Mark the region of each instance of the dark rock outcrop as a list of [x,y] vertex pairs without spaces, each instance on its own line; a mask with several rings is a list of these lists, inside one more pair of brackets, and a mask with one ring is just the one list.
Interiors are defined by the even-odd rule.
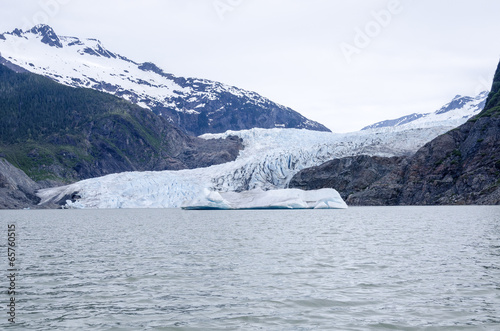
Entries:
[[[379,173],[375,177],[362,166],[349,166],[349,176],[342,175],[342,167],[333,167],[328,175],[324,172],[303,170],[292,179],[292,183],[308,189],[324,187],[335,187],[346,199],[348,204],[355,205],[433,205],[456,204],[500,204],[500,63],[495,75],[492,88],[482,112],[461,126],[438,137],[425,145],[412,156],[407,159],[388,166],[394,168],[384,175],[388,168],[381,169],[370,166],[381,161],[373,157],[371,161],[363,160],[364,164]],[[350,194],[349,186],[341,184],[349,181],[366,183],[377,176],[381,177],[366,188]],[[335,164],[348,164],[351,160],[340,160]],[[337,183],[338,187],[332,186]]]
[[62,48],[63,47],[59,38],[50,26],[41,24],[34,27],[30,30],[33,34],[37,34],[41,36],[42,36],[41,42],[46,44],[52,47]]
[[383,177],[402,164],[406,157],[393,157],[389,158],[363,155],[342,158],[332,160],[324,163],[318,166],[305,169],[296,174],[289,183],[289,188],[297,188],[305,190],[314,190],[322,188],[335,188],[341,195],[344,200],[348,201],[349,197],[355,193],[362,192],[375,182]]
[[3,158],[0,158],[0,209],[18,209],[31,207],[39,202],[40,200],[35,193],[41,186],[31,179],[22,171],[11,164]]

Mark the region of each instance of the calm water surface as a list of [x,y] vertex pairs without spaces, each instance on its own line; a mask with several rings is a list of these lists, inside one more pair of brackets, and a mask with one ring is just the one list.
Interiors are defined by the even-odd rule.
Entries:
[[246,211],[186,211],[173,209],[153,210],[90,210],[0,211],[0,268],[8,276],[7,244],[8,224],[16,225],[16,324],[8,323],[9,281],[5,276],[1,282],[0,329],[31,330],[412,330],[500,330],[500,207],[361,207],[344,210]]

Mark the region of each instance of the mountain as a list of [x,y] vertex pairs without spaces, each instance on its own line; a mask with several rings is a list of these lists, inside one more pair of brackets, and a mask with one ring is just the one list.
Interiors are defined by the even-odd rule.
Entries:
[[[364,131],[343,134],[293,129],[255,129],[219,134],[207,134],[200,137],[208,140],[236,136],[243,140],[244,148],[234,161],[205,168],[174,171],[146,172],[130,172],[110,175],[78,182],[70,185],[42,190],[38,194],[43,203],[51,203],[65,205],[75,208],[133,208],[160,207],[165,208],[180,207],[184,201],[196,199],[207,189],[222,192],[239,192],[254,189],[272,190],[286,188],[293,175],[303,169],[319,165],[331,159],[356,156],[362,154],[381,157],[387,157],[411,155],[428,141],[449,130],[442,127],[429,128],[379,133]],[[67,199],[77,195],[79,199]]]
[[31,178],[38,181],[47,179],[68,182],[124,171],[141,171],[205,167],[234,160],[242,148],[241,139],[234,137],[222,140],[207,140],[189,136],[162,117],[120,98],[90,89],[68,87],[45,77],[27,72],[18,73],[0,64],[0,155],[13,165],[21,169]]
[[[483,110],[464,124],[437,137],[422,147],[413,155],[397,162],[389,172],[384,168],[385,173],[378,173],[371,181],[367,179],[365,187],[359,187],[355,190],[339,192],[349,204],[362,205],[405,205],[466,204],[500,204],[500,62],[490,92]],[[318,189],[317,180],[321,179],[324,184],[318,186],[325,187],[338,183],[340,179],[355,180],[364,175],[362,171],[354,166],[353,158],[335,162],[344,165],[340,173],[331,171],[326,176],[324,169],[339,169],[331,165],[322,165],[319,169],[309,169],[297,174],[292,180],[292,186],[313,189]],[[366,167],[377,169],[374,165],[379,161],[370,157],[366,162]]]
[[0,61],[8,62],[11,67],[19,68],[48,77],[58,82],[69,86],[90,88],[109,93],[127,100],[164,117],[184,130],[189,134],[196,135],[254,128],[300,128],[321,131],[329,131],[326,127],[308,119],[291,109],[275,103],[255,93],[221,83],[204,79],[179,77],[165,72],[153,63],[138,63],[106,49],[99,40],[60,36],[56,34],[49,25],[38,25],[24,32],[18,29],[0,36]]
[[401,117],[396,119],[381,121],[363,128],[362,130],[377,130],[416,128],[420,127],[439,126],[451,126],[455,127],[464,123],[470,118],[478,114],[484,108],[488,94],[486,90],[473,97],[457,95],[448,103],[439,109],[432,113],[415,113]]

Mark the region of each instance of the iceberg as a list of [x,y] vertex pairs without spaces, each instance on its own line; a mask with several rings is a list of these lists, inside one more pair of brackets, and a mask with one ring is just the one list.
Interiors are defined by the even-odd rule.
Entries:
[[184,202],[181,206],[182,209],[204,210],[217,209],[226,210],[230,209],[234,209],[230,203],[222,197],[220,193],[215,191],[211,191],[208,189],[204,189],[202,194],[198,196],[193,200]]
[[317,190],[307,191],[296,189],[281,189],[265,191],[259,188],[241,192],[219,192],[204,190],[203,194],[190,201],[183,203],[181,209],[194,210],[217,209],[223,210],[240,209],[346,209],[347,205],[335,189],[326,188]]

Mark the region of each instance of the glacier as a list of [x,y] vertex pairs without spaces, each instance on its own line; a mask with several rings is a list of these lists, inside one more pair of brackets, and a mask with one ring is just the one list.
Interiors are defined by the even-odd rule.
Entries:
[[[319,165],[331,159],[358,155],[389,156],[410,155],[429,141],[464,122],[481,108],[488,92],[484,92],[474,98],[458,96],[433,114],[427,113],[404,125],[397,124],[392,127],[374,128],[357,132],[339,134],[327,132],[280,128],[285,124],[275,123],[276,129],[255,129],[203,135],[204,139],[222,138],[233,134],[243,139],[245,147],[235,161],[207,168],[176,171],[146,172],[128,172],[85,180],[70,185],[42,190],[38,194],[44,203],[61,201],[77,192],[80,199],[63,201],[67,208],[162,208],[179,207],[186,201],[195,199],[208,190],[220,194],[260,189],[265,191],[285,189],[293,176],[302,169]],[[58,36],[52,33],[48,44],[41,29],[52,30],[47,26],[40,26],[25,32],[19,30],[0,35],[0,61],[4,59],[26,70],[49,77],[65,85],[92,88],[113,94],[150,109],[160,105],[173,109],[180,114],[196,114],[203,110],[211,100],[222,95],[241,96],[249,103],[263,107],[271,101],[255,93],[212,81],[194,78],[182,78],[166,73],[151,63],[138,63],[107,50],[98,40]],[[306,120],[305,126],[314,127],[314,123]],[[215,114],[222,109],[212,109]]]
[[181,208],[190,210],[219,209],[223,210],[236,209],[346,209],[347,205],[336,190],[329,188],[325,188],[317,190],[306,191],[298,189],[281,189],[265,191],[259,188],[241,192],[216,192],[205,189],[202,195],[191,201],[187,201],[182,204]]
[[77,192],[80,198],[73,203],[70,199],[62,203],[69,208],[179,208],[186,201],[194,200],[207,190],[219,192],[241,192],[255,189],[268,190],[285,189],[294,174],[303,169],[321,164],[331,159],[358,155],[395,156],[410,155],[427,142],[453,128],[440,126],[385,132],[360,131],[349,133],[334,133],[295,129],[255,129],[239,131],[229,131],[222,134],[208,134],[200,136],[205,139],[210,139],[234,135],[242,138],[245,148],[234,161],[209,167],[186,170],[149,172],[125,172],[81,181],[65,186],[46,189],[37,192],[42,204],[47,203],[56,203]]

